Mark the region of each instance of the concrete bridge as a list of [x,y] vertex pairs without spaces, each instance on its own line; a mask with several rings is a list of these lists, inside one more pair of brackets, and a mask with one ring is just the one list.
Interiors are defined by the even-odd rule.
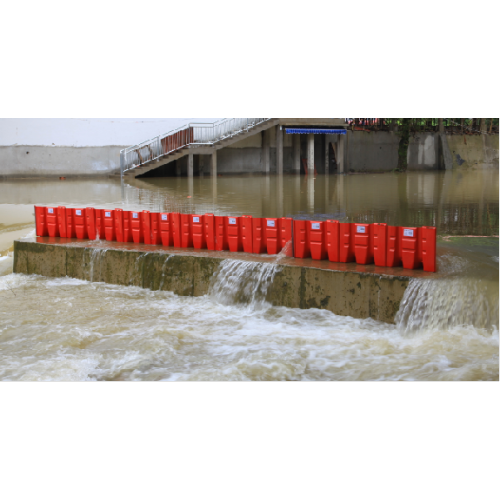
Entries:
[[192,123],[121,151],[121,175],[125,177],[178,176],[184,175],[188,177],[207,174],[216,177],[220,172],[243,173],[253,172],[281,174],[285,172],[300,173],[302,164],[308,173],[314,173],[315,167],[325,173],[330,173],[332,164],[338,173],[346,172],[347,144],[345,132],[348,126],[344,118],[239,118],[222,120],[211,124]]

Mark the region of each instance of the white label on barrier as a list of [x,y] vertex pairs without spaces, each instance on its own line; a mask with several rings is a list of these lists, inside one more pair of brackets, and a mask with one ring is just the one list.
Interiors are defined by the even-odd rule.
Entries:
[[105,217],[111,217],[111,212],[105,212]]
[[81,210],[76,210],[76,214],[77,216],[81,216],[82,214],[81,215]]
[[132,216],[134,219],[138,219],[139,218],[139,214],[137,213],[133,213]]
[[357,228],[357,233],[365,233],[366,231],[366,227],[362,226],[356,226]]
[[404,229],[404,236],[411,237],[415,236],[414,235],[414,230],[410,229]]
[[267,227],[275,227],[275,222],[277,221],[272,220],[268,220],[267,223]]
[[52,213],[50,214],[54,213],[53,210],[53,208],[48,208],[48,213]]
[[320,227],[320,223],[312,223],[311,227],[313,228],[311,229],[318,229],[319,231]]
[[198,223],[200,222],[199,217],[193,217],[193,223]]
[[163,221],[167,221],[168,219],[168,215],[166,214],[162,214],[162,216],[161,216]]
[[229,218],[229,224],[234,225],[236,225],[236,218]]

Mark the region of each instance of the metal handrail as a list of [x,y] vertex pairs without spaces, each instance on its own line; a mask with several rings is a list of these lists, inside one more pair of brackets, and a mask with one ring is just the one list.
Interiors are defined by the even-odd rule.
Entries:
[[173,152],[191,145],[211,145],[244,132],[271,119],[272,118],[226,118],[210,123],[199,123],[193,122],[152,138],[134,146],[131,146],[120,151],[120,169],[122,177],[124,172],[158,159]]

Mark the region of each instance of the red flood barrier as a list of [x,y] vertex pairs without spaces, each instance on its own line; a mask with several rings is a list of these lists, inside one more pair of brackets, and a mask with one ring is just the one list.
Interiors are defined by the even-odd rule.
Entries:
[[326,252],[325,223],[323,222],[308,221],[309,243],[311,258],[315,260],[324,260],[326,257]]
[[205,214],[204,219],[204,233],[206,241],[206,246],[208,250],[215,250],[216,246],[215,231],[215,218],[213,214]]
[[328,257],[328,260],[332,262],[340,262],[339,247],[339,242],[340,232],[339,234],[340,225],[337,220],[327,220],[325,224],[326,229],[326,245]]
[[173,234],[173,237],[174,247],[179,248],[182,246],[181,237],[181,217],[180,213],[175,212],[170,214],[171,220],[171,226]]
[[354,251],[354,226],[350,223],[339,223],[339,261],[344,263],[351,262],[355,260]]
[[191,223],[192,239],[193,247],[196,249],[203,249],[207,248],[207,245],[205,229],[205,217],[201,215],[191,215]]
[[401,263],[401,258],[399,236],[399,227],[395,226],[387,226],[387,250],[386,267],[398,267]]
[[399,227],[399,239],[401,251],[401,259],[403,264],[403,268],[408,269],[416,269],[421,265],[419,244],[420,228],[414,227]]
[[96,212],[94,208],[86,208],[85,210],[85,214],[86,226],[88,237],[89,239],[94,240],[96,239]]
[[55,207],[46,207],[46,222],[48,235],[52,237],[59,236],[58,209]]
[[152,244],[151,241],[151,225],[150,212],[145,210],[143,211],[142,211],[140,215],[142,226],[142,231],[143,235],[144,243],[149,245]]
[[65,215],[66,221],[66,238],[76,238],[76,234],[74,222],[74,214],[73,209],[62,207],[58,207],[61,209],[64,209],[66,216]]
[[275,218],[264,218],[264,232],[266,243],[267,249],[267,253],[270,255],[278,254],[281,249],[281,242],[279,228],[279,219]]
[[433,227],[424,226],[420,228],[420,241],[421,259],[423,266],[424,271],[432,272],[436,272],[436,229],[437,228]]
[[264,219],[260,218],[252,218],[252,252],[256,254],[261,254],[267,252],[267,248],[264,228],[263,223]]
[[67,237],[67,226],[68,222],[67,219],[66,208],[62,206],[58,206],[60,207],[57,207],[57,225],[60,238],[61,237]]
[[369,264],[374,262],[373,254],[373,237],[370,223],[368,224],[354,223],[354,250],[356,263],[361,264]]
[[122,214],[122,236],[123,242],[133,242],[132,228],[131,223],[131,212],[129,211],[123,211]]
[[241,252],[243,249],[242,239],[240,225],[240,217],[225,217],[227,241],[229,251],[234,252]]
[[116,237],[116,241],[119,242],[124,242],[124,224],[123,224],[125,212],[121,209],[115,209],[114,211],[114,215],[113,219],[114,229]]
[[191,228],[191,216],[188,214],[180,214],[181,230],[181,248],[192,248],[193,244]]
[[161,243],[161,239],[159,225],[159,213],[153,212],[154,213],[150,213],[150,217],[151,237],[151,244],[154,245],[160,245]]
[[86,209],[70,209],[73,213],[73,217],[74,231],[77,239],[88,239],[88,234],[86,220]]
[[226,225],[225,216],[215,216],[215,232],[216,242],[215,249],[218,251],[228,250],[227,232]]
[[281,250],[285,249],[285,255],[289,257],[293,257],[293,218],[283,218],[279,219],[279,235],[281,246]]
[[132,211],[129,215],[130,219],[130,225],[132,234],[132,238],[134,243],[143,243],[144,239],[142,225],[142,219],[140,213]]
[[116,239],[115,229],[114,222],[114,210],[103,209],[105,210],[102,210],[104,222],[104,226],[105,238],[108,241],[115,241]]
[[253,220],[252,216],[244,215],[240,219],[241,235],[243,251],[247,253],[253,253]]
[[169,213],[159,213],[159,226],[161,238],[161,242],[163,246],[169,247],[173,246],[173,231],[171,222],[171,218]]
[[34,206],[35,212],[36,235],[40,237],[48,236],[48,233],[46,219],[46,207]]
[[373,254],[374,262],[376,266],[386,266],[387,260],[387,224],[383,223],[372,223],[373,245]]
[[296,258],[306,258],[311,256],[309,242],[309,232],[307,226],[308,221],[302,220],[293,220],[293,238],[294,254]]
[[96,237],[100,239],[105,239],[105,231],[104,214],[104,210],[102,209],[96,209],[95,212],[96,233]]

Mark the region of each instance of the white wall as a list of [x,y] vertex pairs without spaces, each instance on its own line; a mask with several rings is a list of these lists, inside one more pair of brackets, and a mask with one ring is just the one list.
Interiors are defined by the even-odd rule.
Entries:
[[35,119],[25,118],[21,119],[13,118],[2,118],[0,122],[0,146],[22,145],[45,146],[72,146],[76,147],[95,146],[126,146],[133,145],[191,122],[213,122],[218,118],[175,118],[153,119],[143,118],[93,119],[63,118]]

